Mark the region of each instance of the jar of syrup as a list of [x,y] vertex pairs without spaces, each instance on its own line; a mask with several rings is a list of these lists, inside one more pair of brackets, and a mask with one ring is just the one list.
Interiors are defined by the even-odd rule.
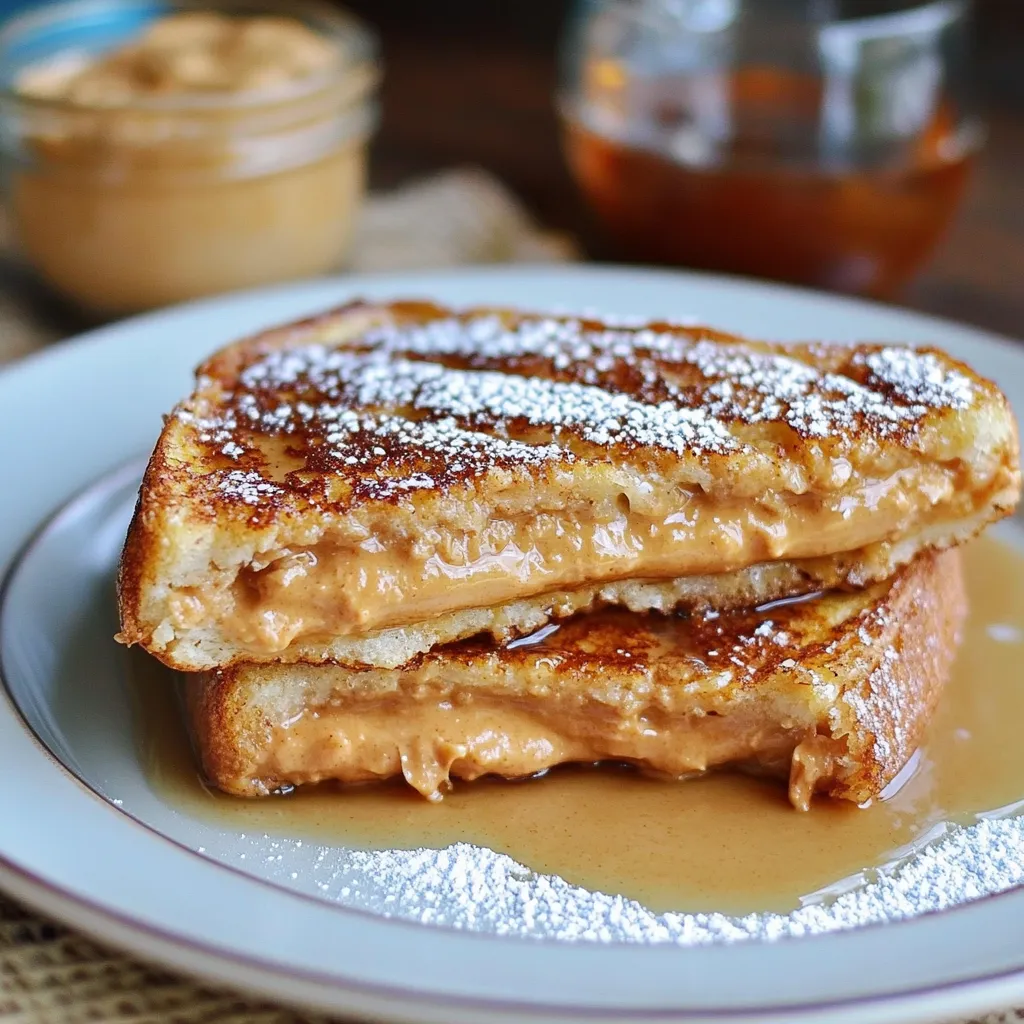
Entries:
[[560,103],[567,156],[573,172],[621,257],[771,278],[882,298],[895,295],[933,250],[957,209],[982,132],[970,98],[968,0],[664,0],[588,0],[579,7],[567,37]]

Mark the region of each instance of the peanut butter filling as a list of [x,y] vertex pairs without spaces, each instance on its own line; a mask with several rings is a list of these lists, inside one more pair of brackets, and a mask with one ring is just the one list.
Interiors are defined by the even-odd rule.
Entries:
[[[756,712],[743,710],[727,716],[693,714],[667,719],[657,715],[628,717],[585,709],[552,713],[537,703],[489,700],[455,689],[447,700],[392,699],[377,703],[356,699],[327,705],[273,726],[252,781],[270,790],[329,779],[350,783],[373,781],[400,775],[429,800],[440,801],[452,778],[471,780],[490,774],[512,778],[527,777],[564,763],[627,762],[673,777],[690,777],[727,764],[790,779],[790,800],[805,811],[816,788],[825,786],[840,773],[839,758],[823,754],[834,741],[814,736],[813,727],[767,720]],[[415,691],[416,679],[409,679],[410,690]]]
[[172,605],[172,626],[183,630],[213,619],[229,640],[258,655],[275,654],[300,639],[361,633],[420,622],[462,609],[489,607],[548,592],[580,588],[594,582],[627,579],[662,579],[727,572],[772,560],[817,558],[855,550],[928,522],[933,502],[949,499],[954,486],[952,473],[923,487],[921,471],[908,471],[824,503],[813,495],[789,496],[767,495],[755,503],[729,503],[696,494],[679,499],[680,511],[658,520],[624,510],[615,518],[596,522],[581,509],[577,515],[540,514],[515,521],[496,519],[481,534],[457,536],[434,530],[413,542],[398,544],[382,532],[355,546],[324,541],[304,550],[276,552],[246,570],[220,590],[181,590]]

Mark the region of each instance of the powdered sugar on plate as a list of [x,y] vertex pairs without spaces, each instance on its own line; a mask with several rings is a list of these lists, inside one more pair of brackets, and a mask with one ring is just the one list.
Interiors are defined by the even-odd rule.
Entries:
[[275,882],[294,889],[301,875],[302,889],[344,906],[426,924],[476,932],[563,941],[639,943],[669,943],[686,946],[799,937],[906,919],[945,909],[1024,884],[1024,818],[983,819],[970,827],[939,826],[923,849],[911,850],[893,865],[835,885],[790,914],[762,913],[736,917],[715,913],[655,913],[624,896],[588,891],[556,876],[536,874],[506,855],[462,842],[443,849],[353,851],[260,835],[250,836],[251,851],[239,855],[241,868],[254,858],[263,858]]

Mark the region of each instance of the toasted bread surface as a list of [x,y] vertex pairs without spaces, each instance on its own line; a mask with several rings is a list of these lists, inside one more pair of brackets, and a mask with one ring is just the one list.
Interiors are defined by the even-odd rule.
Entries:
[[229,346],[198,369],[197,391],[170,416],[147,471],[120,570],[121,640],[141,645],[174,668],[197,671],[241,662],[319,660],[394,667],[433,646],[486,630],[499,639],[531,630],[547,619],[611,603],[635,609],[734,605],[884,578],[922,552],[961,543],[1015,507],[1020,488],[1017,430],[1007,402],[996,387],[940,352],[881,346],[778,345],[746,341],[706,329],[659,323],[633,327],[488,309],[456,313],[425,303],[354,305]]
[[789,778],[792,802],[806,808],[814,791],[860,804],[877,796],[904,766],[919,745],[950,670],[966,606],[958,551],[923,555],[890,580],[862,590],[778,603],[756,611],[665,616],[613,610],[575,617],[503,646],[482,637],[435,649],[398,670],[356,669],[337,665],[249,664],[186,677],[188,715],[205,771],[213,783],[230,793],[253,796],[320,780],[362,781],[402,774],[427,797],[438,798],[452,778],[529,774],[568,761],[626,761],[678,777],[732,764]]

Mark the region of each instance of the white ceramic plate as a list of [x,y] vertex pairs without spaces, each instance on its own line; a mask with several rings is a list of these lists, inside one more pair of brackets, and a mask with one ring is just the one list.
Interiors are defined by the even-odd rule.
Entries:
[[910,921],[811,938],[687,947],[666,943],[577,941],[501,936],[485,926],[437,927],[389,918],[379,890],[359,890],[358,864],[338,860],[325,886],[322,861],[298,844],[234,835],[169,808],[145,782],[131,738],[118,651],[112,642],[111,577],[143,457],[154,442],[162,413],[189,389],[191,369],[209,351],[244,334],[357,296],[434,298],[457,305],[493,302],[536,308],[687,317],[764,338],[892,341],[939,344],[1001,384],[1018,409],[1024,408],[1024,350],[980,332],[885,308],[781,288],[701,276],[612,269],[496,269],[320,282],[209,301],[123,323],[54,348],[0,373],[0,567],[8,568],[0,630],[5,696],[0,706],[0,885],[27,901],[104,939],[194,974],[293,1002],[355,1015],[442,1022],[620,1020],[643,1021],[927,1021],[1024,1001],[1024,889],[1018,888]]

